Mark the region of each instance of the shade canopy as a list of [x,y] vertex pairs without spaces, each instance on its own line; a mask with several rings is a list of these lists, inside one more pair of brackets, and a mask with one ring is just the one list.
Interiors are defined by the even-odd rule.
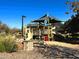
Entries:
[[58,20],[54,17],[51,17],[46,14],[45,15],[36,20],[31,21],[33,22],[44,23],[45,19],[47,22],[48,23],[52,23],[63,22]]
[[38,20],[40,19],[32,21],[33,22],[39,22],[40,24],[40,22],[44,23],[44,20]]
[[58,20],[53,19],[49,19],[49,23],[52,23],[63,22]]

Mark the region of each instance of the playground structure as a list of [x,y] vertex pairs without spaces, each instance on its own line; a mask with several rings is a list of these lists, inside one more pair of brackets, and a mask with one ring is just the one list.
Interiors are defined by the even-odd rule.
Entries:
[[45,15],[40,18],[36,20],[33,20],[31,24],[28,24],[25,28],[27,29],[25,31],[26,35],[25,33],[26,39],[27,40],[35,39],[48,41],[53,40],[53,34],[56,34],[58,30],[58,28],[59,28],[61,23],[60,22],[62,21],[57,20],[54,18],[47,15]]

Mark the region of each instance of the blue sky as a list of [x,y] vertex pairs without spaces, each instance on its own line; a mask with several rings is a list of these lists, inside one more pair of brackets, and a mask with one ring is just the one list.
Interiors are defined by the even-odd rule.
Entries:
[[67,6],[65,4],[66,0],[0,0],[0,21],[2,21],[2,22],[7,24],[8,26],[12,28],[16,27],[17,28],[21,28],[21,16],[23,15],[27,16],[26,17],[24,21],[24,24],[27,24],[31,22],[31,20],[37,19],[47,13],[51,16],[53,16],[59,19],[60,20],[64,20],[64,21],[69,19],[70,15],[71,14],[67,15],[65,13],[67,10]]

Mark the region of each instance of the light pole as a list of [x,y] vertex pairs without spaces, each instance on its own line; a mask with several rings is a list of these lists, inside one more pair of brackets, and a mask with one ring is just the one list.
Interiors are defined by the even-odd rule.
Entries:
[[22,37],[24,38],[23,26],[24,26],[24,18],[27,16],[22,16]]

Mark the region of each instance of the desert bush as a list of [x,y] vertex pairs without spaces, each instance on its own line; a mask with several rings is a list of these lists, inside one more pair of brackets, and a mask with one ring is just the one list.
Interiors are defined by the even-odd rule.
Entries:
[[5,39],[7,40],[3,41],[3,45],[4,45],[6,53],[7,52],[12,52],[16,51],[17,48],[15,42],[9,40],[9,39]]
[[44,41],[39,41],[40,46],[41,45],[44,45]]
[[0,34],[0,52],[12,52],[17,51],[16,43],[15,42],[15,37],[14,39],[11,35],[1,36]]
[[0,52],[5,52],[5,48],[3,44],[2,43],[1,41],[0,44]]
[[64,41],[65,39],[65,37],[59,34],[54,34],[54,40],[57,41]]

